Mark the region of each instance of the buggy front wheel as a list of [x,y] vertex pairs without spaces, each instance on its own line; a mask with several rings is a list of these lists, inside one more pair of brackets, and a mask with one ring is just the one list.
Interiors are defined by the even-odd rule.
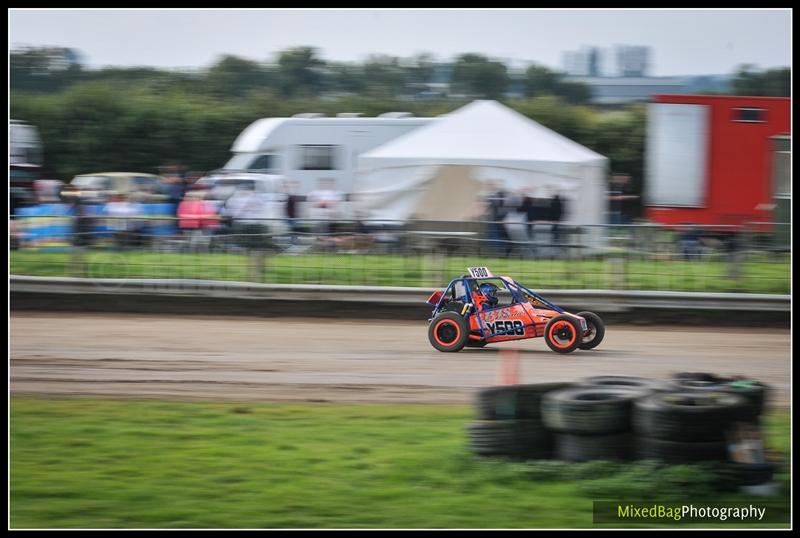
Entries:
[[548,347],[555,352],[564,354],[569,353],[578,348],[581,343],[582,330],[578,321],[570,315],[559,315],[549,320],[545,328],[544,337]]

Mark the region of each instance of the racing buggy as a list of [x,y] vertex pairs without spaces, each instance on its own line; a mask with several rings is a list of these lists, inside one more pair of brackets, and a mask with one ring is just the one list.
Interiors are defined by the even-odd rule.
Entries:
[[495,277],[486,267],[471,267],[468,274],[452,280],[444,291],[436,290],[426,302],[434,307],[427,331],[431,346],[442,352],[456,352],[466,347],[482,347],[492,343],[543,337],[549,348],[558,353],[569,353],[579,349],[587,350],[597,347],[604,338],[604,324],[599,316],[591,312],[569,313],[507,276]]

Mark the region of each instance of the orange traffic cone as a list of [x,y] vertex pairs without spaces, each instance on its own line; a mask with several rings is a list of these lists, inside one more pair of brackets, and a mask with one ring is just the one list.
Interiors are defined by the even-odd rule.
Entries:
[[502,350],[500,353],[500,366],[499,385],[514,385],[519,384],[520,375],[519,360],[519,352],[516,350]]

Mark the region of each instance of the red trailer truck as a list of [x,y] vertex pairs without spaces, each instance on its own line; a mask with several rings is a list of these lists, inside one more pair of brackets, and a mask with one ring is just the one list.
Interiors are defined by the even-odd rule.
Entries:
[[653,221],[667,225],[691,223],[702,225],[739,225],[756,222],[775,222],[779,217],[776,213],[776,199],[786,195],[778,184],[785,180],[774,178],[788,171],[776,157],[776,139],[791,133],[791,98],[696,95],[656,95],[648,106],[644,195],[647,216]]

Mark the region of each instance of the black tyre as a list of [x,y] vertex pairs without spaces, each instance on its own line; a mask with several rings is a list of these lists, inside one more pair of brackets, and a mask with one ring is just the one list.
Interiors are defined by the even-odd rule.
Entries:
[[441,312],[430,322],[428,332],[429,340],[432,346],[438,350],[444,352],[456,352],[461,350],[465,345],[469,338],[469,329],[466,320],[459,314],[452,312]]
[[630,431],[632,402],[645,396],[649,393],[635,390],[583,387],[566,389],[546,394],[542,401],[542,418],[545,425],[555,431],[578,434],[606,434]]
[[742,420],[742,413],[747,404],[744,398],[730,394],[718,392],[682,392],[680,393],[656,393],[635,402],[633,406],[633,421],[634,431],[640,436],[667,441],[686,442],[722,442],[726,440],[726,436],[736,422]]
[[681,381],[695,381],[711,383],[722,383],[728,381],[729,379],[711,373],[703,372],[680,372],[674,374],[671,376],[674,380]]
[[726,393],[741,396],[747,400],[748,404],[743,412],[742,419],[745,420],[755,421],[761,416],[767,404],[770,391],[769,386],[753,380],[749,380],[739,379],[725,384],[719,389]]
[[564,354],[569,353],[577,349],[581,343],[581,339],[582,331],[579,322],[572,316],[563,314],[550,319],[545,328],[544,337],[548,347],[555,352]]
[[630,433],[622,433],[606,435],[596,435],[588,436],[564,433],[556,433],[555,438],[555,454],[558,459],[568,461],[617,460],[631,460],[634,453],[634,436]]
[[638,459],[651,459],[663,461],[669,463],[685,463],[705,461],[726,461],[728,457],[727,446],[726,442],[685,442],[671,441],[641,437],[636,437],[636,455]]
[[670,384],[673,390],[678,391],[721,392],[742,396],[747,400],[747,405],[742,410],[739,420],[752,421],[756,420],[763,412],[768,399],[769,387],[757,381],[744,378],[727,378],[717,377],[712,374],[696,373],[690,373],[696,376],[707,376],[702,379],[677,378],[672,380]]
[[659,390],[664,388],[664,382],[662,381],[639,377],[632,376],[610,375],[594,376],[582,379],[576,384],[583,387],[615,388],[632,389],[644,391],[652,391]]
[[492,421],[476,421],[468,425],[468,433],[470,449],[477,454],[487,456],[506,456],[518,458],[537,459],[546,459],[551,457],[553,441],[551,432],[545,429],[539,420],[494,420]]
[[591,312],[585,311],[577,314],[585,319],[587,323],[589,334],[582,337],[581,342],[578,347],[583,350],[593,349],[601,343],[604,337],[605,330],[603,320],[596,314]]
[[541,402],[545,394],[570,387],[571,383],[561,382],[550,383],[519,385],[512,385],[491,387],[479,390],[476,395],[476,404],[477,412],[479,420],[515,419],[530,419],[541,420]]

